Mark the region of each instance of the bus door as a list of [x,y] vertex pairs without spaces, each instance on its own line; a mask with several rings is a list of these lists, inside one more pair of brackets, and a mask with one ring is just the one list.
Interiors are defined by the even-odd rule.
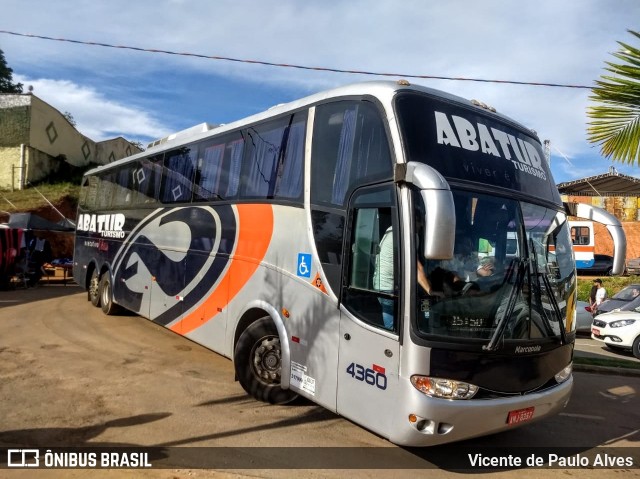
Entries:
[[348,241],[346,245],[341,309],[338,375],[337,410],[339,414],[367,425],[370,429],[380,432],[387,430],[391,415],[385,413],[394,406],[398,381],[399,359],[399,242],[397,212],[394,187],[390,186],[371,188],[363,188],[353,195],[349,214]]

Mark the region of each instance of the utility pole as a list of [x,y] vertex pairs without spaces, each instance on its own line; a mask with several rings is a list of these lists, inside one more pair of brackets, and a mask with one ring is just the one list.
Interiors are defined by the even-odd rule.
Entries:
[[543,144],[544,146],[544,155],[548,165],[550,166],[550,140],[544,140]]

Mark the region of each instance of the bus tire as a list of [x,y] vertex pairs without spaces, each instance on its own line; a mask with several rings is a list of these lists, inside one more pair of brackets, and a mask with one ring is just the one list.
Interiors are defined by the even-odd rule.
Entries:
[[109,315],[114,315],[118,313],[120,309],[118,305],[113,302],[113,294],[112,285],[109,273],[105,272],[101,277],[99,283],[99,291],[100,305],[102,310],[104,314]]
[[277,330],[271,319],[268,315],[251,324],[241,335],[236,345],[234,353],[234,365],[237,377],[244,390],[256,399],[271,404],[283,404],[293,401],[298,395],[293,391],[281,388],[281,350],[280,341]]
[[99,282],[100,278],[99,277],[98,272],[95,268],[91,275],[87,291],[88,300],[90,301],[93,306],[98,307],[100,306]]

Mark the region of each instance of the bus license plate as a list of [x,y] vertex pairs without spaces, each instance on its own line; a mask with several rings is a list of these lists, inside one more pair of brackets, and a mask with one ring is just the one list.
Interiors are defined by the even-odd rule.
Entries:
[[592,334],[596,336],[600,336],[600,330],[596,328],[592,328]]
[[516,424],[528,421],[533,418],[534,412],[535,407],[531,407],[527,408],[508,412],[507,423],[509,425]]

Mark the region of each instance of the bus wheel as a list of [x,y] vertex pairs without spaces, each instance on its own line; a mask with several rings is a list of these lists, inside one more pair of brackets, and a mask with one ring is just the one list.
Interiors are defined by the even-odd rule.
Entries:
[[91,276],[87,293],[89,302],[91,300],[92,305],[96,307],[100,306],[99,281],[99,277],[98,273],[96,269],[94,269]]
[[241,335],[236,346],[234,354],[234,363],[237,377],[244,390],[256,399],[265,402],[273,404],[284,404],[293,400],[298,396],[295,392],[281,388],[281,346],[277,330],[270,317],[264,317],[251,324]]
[[99,284],[99,291],[100,305],[103,312],[107,315],[116,315],[119,311],[119,307],[113,301],[113,297],[112,286],[110,276],[108,272],[105,272],[100,279]]

